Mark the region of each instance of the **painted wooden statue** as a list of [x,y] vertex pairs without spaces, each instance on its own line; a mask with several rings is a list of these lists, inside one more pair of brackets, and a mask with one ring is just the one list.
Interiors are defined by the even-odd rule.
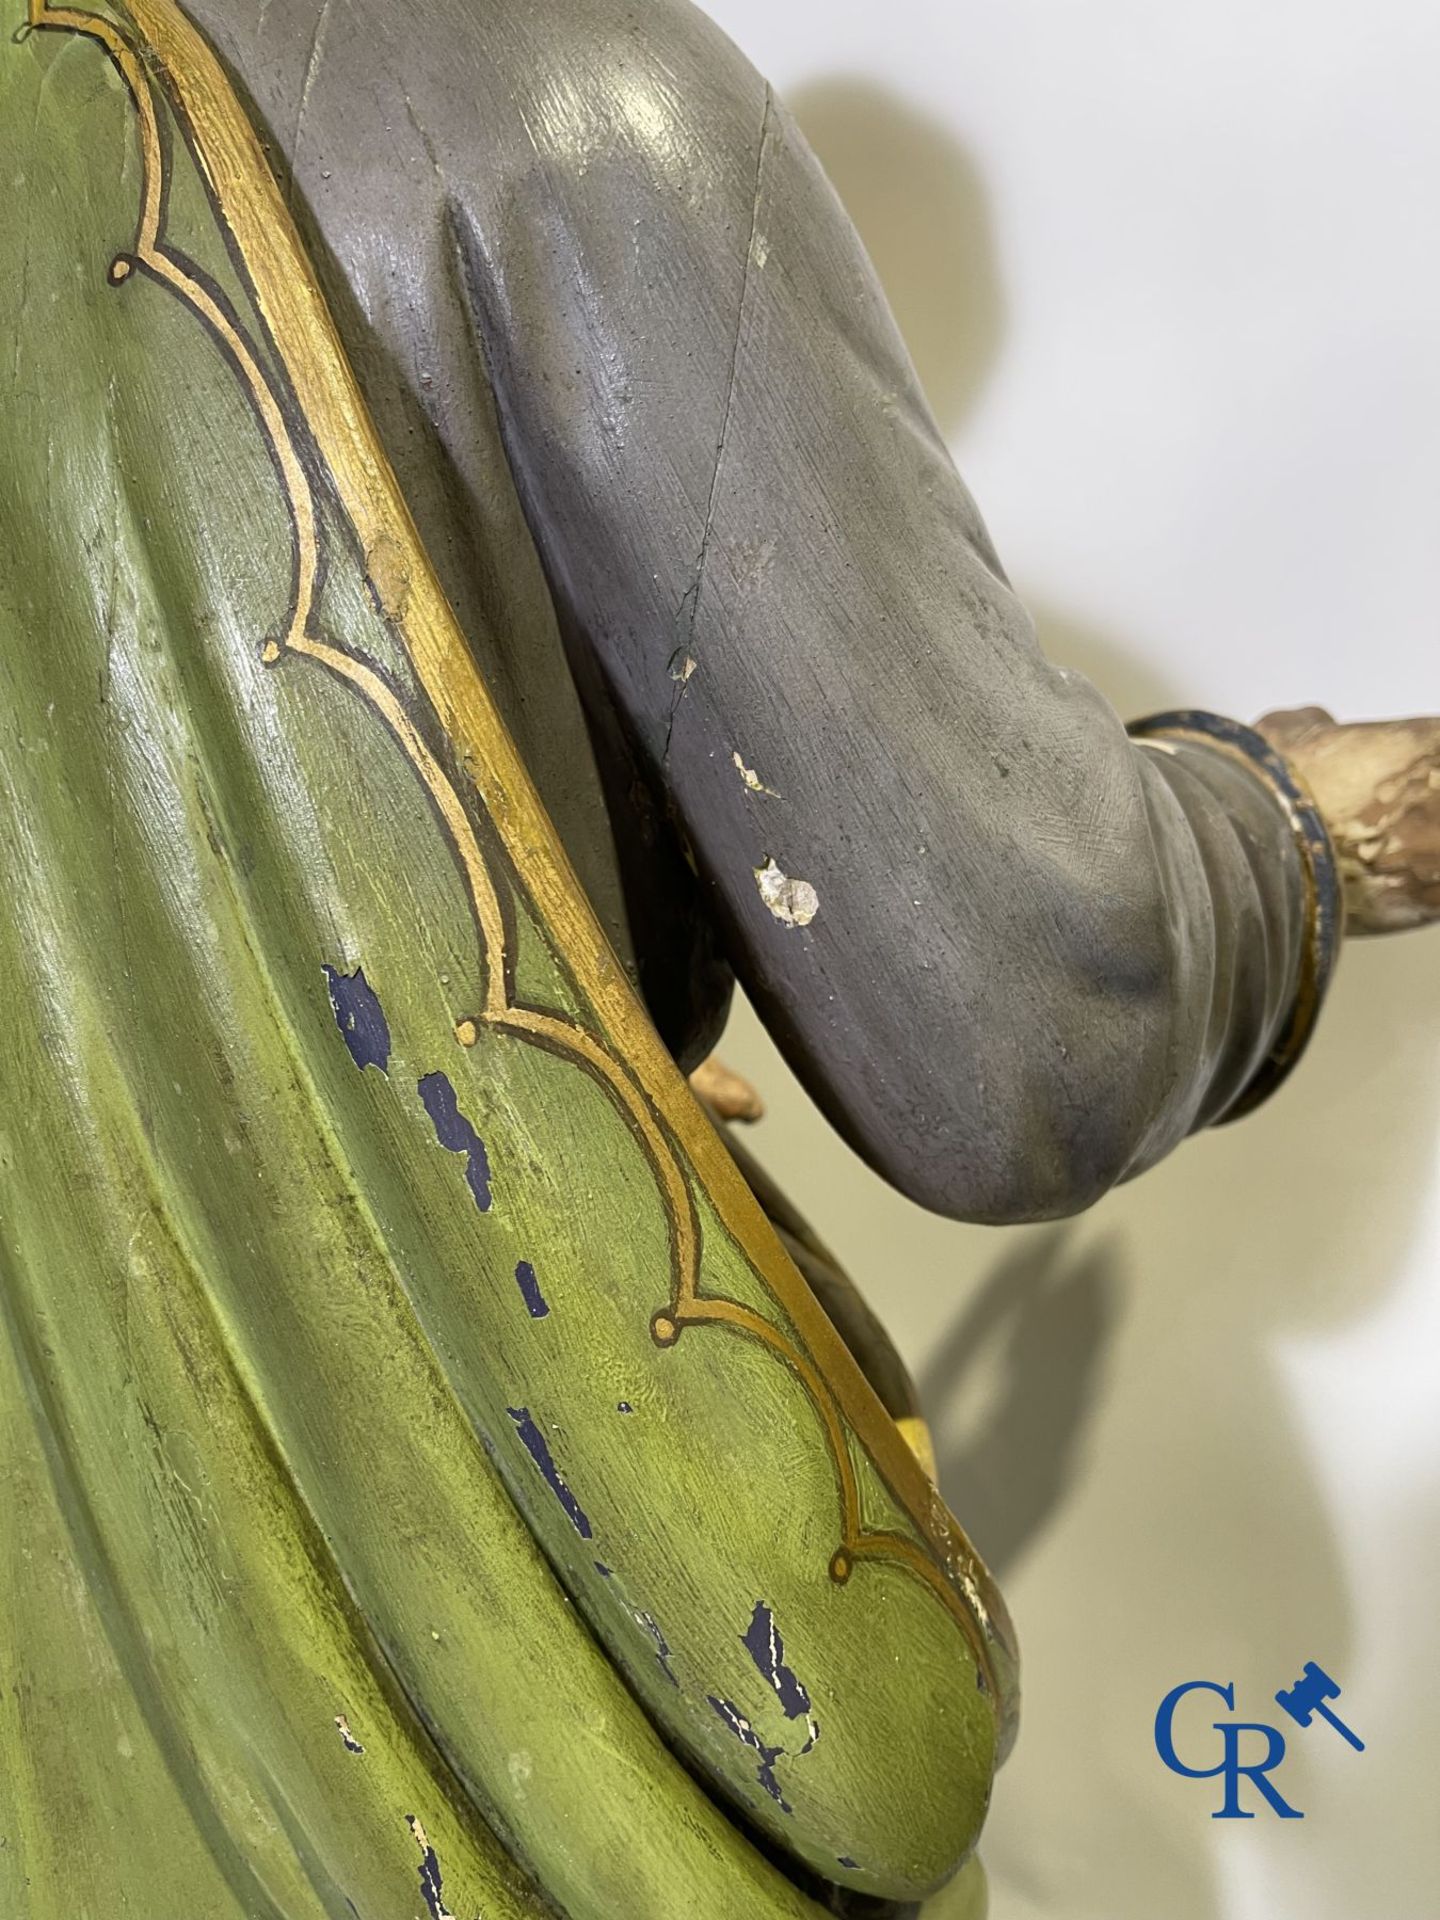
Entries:
[[737,974],[820,1104],[869,1162],[927,1207],[996,1223],[1072,1212],[1274,1086],[1314,1025],[1342,923],[1411,924],[1440,910],[1436,727],[1343,728],[1305,712],[1255,732],[1197,713],[1126,731],[1088,684],[1046,664],[942,444],[856,237],[784,108],[705,18],[673,0],[100,0],[82,9],[0,0],[0,861],[0,1912],[17,1920],[476,1920],[738,1920],[912,1910],[970,1854],[1017,1714],[1015,1647],[999,1596],[928,1480],[918,1408],[880,1328],[781,1199],[746,1178],[682,1076],[709,1053]]

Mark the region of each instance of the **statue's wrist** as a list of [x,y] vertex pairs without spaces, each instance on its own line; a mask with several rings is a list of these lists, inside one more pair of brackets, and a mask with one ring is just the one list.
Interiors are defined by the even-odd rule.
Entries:
[[1303,923],[1294,988],[1262,1061],[1218,1119],[1227,1122],[1253,1110],[1273,1093],[1299,1062],[1314,1029],[1334,970],[1344,925],[1343,899],[1335,853],[1328,828],[1297,767],[1257,731],[1237,721],[1202,709],[1164,711],[1133,722],[1127,729],[1134,740],[1156,751],[1173,753],[1187,748],[1221,754],[1240,763],[1267,790],[1285,817],[1294,840],[1300,873]]

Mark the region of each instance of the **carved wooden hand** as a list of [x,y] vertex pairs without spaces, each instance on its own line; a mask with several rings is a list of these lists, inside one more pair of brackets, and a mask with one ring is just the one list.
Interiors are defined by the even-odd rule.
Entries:
[[1256,722],[1256,729],[1289,761],[1310,790],[1330,832],[1343,885],[1347,934],[1391,933],[1440,920],[1440,717],[1343,724],[1317,706],[1268,713]]

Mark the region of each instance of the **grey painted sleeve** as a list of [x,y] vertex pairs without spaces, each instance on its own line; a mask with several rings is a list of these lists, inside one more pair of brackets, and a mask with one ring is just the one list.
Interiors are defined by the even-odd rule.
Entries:
[[[473,353],[493,384],[498,427],[596,737],[624,735],[624,760],[669,813],[699,876],[704,912],[779,1042],[833,1122],[897,1186],[935,1210],[976,1220],[1019,1220],[1077,1210],[1230,1107],[1270,1051],[1297,992],[1305,920],[1302,866],[1284,812],[1260,778],[1199,742],[1169,756],[1134,744],[1094,688],[1046,662],[933,423],[862,247],[794,124],[728,40],[683,1],[471,0],[400,18],[376,0],[350,0],[346,13],[196,2],[279,137],[330,256],[395,367],[437,365],[431,333]],[[465,463],[459,382],[437,377],[426,404]]]
[[841,1131],[892,1183],[936,1211],[983,1221],[1023,1220],[1080,1209],[1230,1106],[1267,1053],[1296,993],[1304,920],[1301,862],[1285,814],[1246,768],[1201,746],[1167,757],[1133,744],[1094,687],[1045,661],[929,414],[861,246],[793,122],[738,61],[718,98],[650,89],[642,158],[611,156],[567,189],[563,247],[539,198],[554,181],[522,182],[501,233],[474,265],[512,462],[547,564],[692,847],[736,969],[804,1081]]

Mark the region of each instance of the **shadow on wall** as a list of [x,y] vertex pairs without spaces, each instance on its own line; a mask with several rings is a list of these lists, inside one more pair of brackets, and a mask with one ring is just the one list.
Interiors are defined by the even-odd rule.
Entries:
[[[877,1182],[839,1193],[837,1143],[779,1153],[799,1201],[893,1319],[886,1276],[914,1270],[917,1247],[933,1274],[928,1337],[916,1373],[936,1430],[943,1491],[993,1567],[1010,1582],[1029,1665],[1031,1747],[1022,1739],[1010,1807],[1003,1802],[986,1849],[993,1873],[1056,1898],[1045,1856],[1091,1859],[1103,1882],[1106,1849],[1130,1850],[1109,1800],[1149,1824],[1148,1864],[1130,1891],[1153,1892],[1174,1920],[1195,1920],[1221,1911],[1203,1837],[1159,1826],[1125,1752],[1096,1751],[1093,1790],[1074,1787],[1070,1729],[1094,1722],[1094,1619],[1145,1621],[1134,1645],[1105,1681],[1116,1725],[1145,1725],[1165,1661],[1223,1646],[1238,1686],[1263,1686],[1271,1665],[1293,1661],[1296,1622],[1342,1671],[1354,1648],[1353,1606],[1307,1437],[1297,1428],[1275,1359],[1284,1341],[1320,1335],[1376,1311],[1401,1268],[1433,1176],[1440,1010],[1433,991],[1440,935],[1406,937],[1348,952],[1313,1050],[1293,1084],[1240,1125],[1216,1130],[1105,1202],[1091,1216],[1049,1228],[950,1230],[941,1256],[932,1225]],[[1006,308],[984,190],[973,163],[945,129],[864,80],[830,79],[796,89],[787,101],[844,200],[874,260],[942,427],[954,437],[996,365]],[[1183,703],[1183,689],[1167,686],[1125,646],[1080,619],[1030,600],[1047,654],[1092,679],[1123,714]],[[945,1328],[933,1299],[956,1267],[983,1262],[978,1282]],[[775,1115],[811,1126],[786,1094]],[[1226,1620],[1244,1619],[1231,1646]]]
[[[992,1570],[1003,1576],[1063,1501],[1088,1408],[1100,1391],[1102,1362],[1123,1302],[1120,1261],[1112,1243],[1069,1252],[1064,1225],[1018,1234],[933,1352],[917,1385],[926,1407],[951,1406],[953,1413],[944,1437],[942,1479]],[[970,1408],[966,1381],[978,1364],[987,1376],[989,1391],[979,1409]]]
[[947,129],[885,90],[861,79],[830,79],[812,83],[787,96],[787,103],[824,167],[868,249],[937,420],[948,435],[961,423],[989,376],[1004,336],[1005,302],[996,272],[988,202],[974,162]]

